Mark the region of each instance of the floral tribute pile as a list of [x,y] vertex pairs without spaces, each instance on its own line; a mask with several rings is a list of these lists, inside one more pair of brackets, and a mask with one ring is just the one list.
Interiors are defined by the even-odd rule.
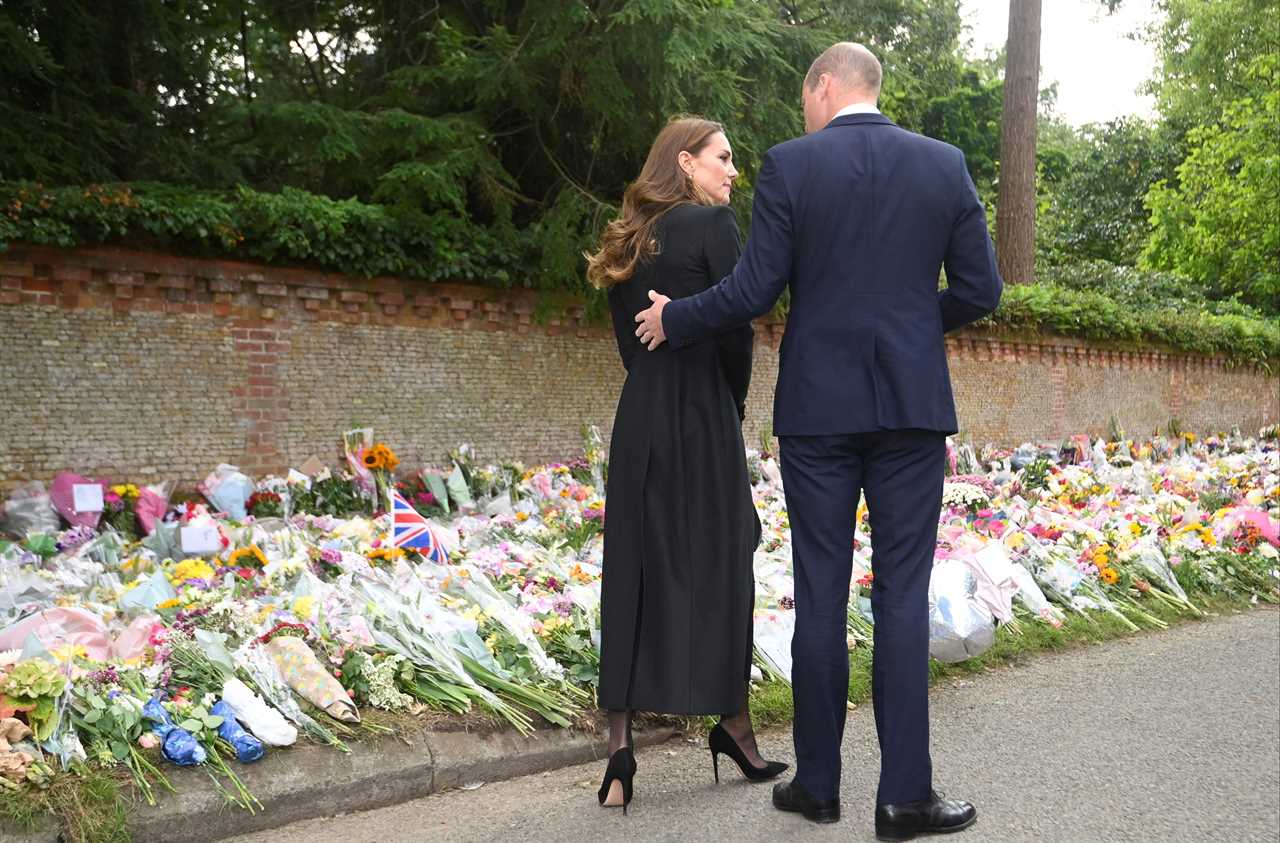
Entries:
[[[249,811],[260,807],[237,775],[237,767],[303,738],[339,748],[368,728],[368,711],[484,713],[525,732],[547,723],[566,726],[593,705],[599,658],[598,616],[606,460],[598,433],[588,432],[584,456],[564,465],[479,464],[466,446],[449,455],[448,469],[407,470],[390,448],[363,429],[344,435],[345,464],[340,471],[316,465],[255,481],[228,465],[219,466],[199,485],[199,498],[171,501],[169,488],[58,476],[48,494],[36,483],[16,491],[4,507],[4,525],[14,541],[0,541],[0,790],[46,786],[55,771],[98,765],[125,769],[148,802],[168,786],[167,765],[204,766],[229,799]],[[1133,628],[1164,625],[1150,609],[1159,603],[1195,615],[1197,596],[1214,593],[1280,603],[1280,479],[1275,428],[1253,438],[1180,436],[1004,450],[951,446],[931,591],[931,653],[952,662],[981,654],[1000,625],[1060,624],[1068,613],[1113,615]],[[764,536],[756,557],[756,660],[762,673],[787,681],[794,610],[787,515],[777,462],[765,451],[747,455]],[[871,646],[875,516],[858,511],[848,628],[850,648]],[[393,546],[386,501],[393,490],[429,519],[445,561]],[[102,511],[78,512],[69,490],[101,484]]]

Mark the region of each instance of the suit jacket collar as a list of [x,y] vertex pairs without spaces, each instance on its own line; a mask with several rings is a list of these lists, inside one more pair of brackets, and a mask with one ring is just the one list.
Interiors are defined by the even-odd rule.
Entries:
[[894,125],[890,119],[879,113],[856,113],[835,118],[823,128],[832,128],[844,126],[866,124],[879,124]]

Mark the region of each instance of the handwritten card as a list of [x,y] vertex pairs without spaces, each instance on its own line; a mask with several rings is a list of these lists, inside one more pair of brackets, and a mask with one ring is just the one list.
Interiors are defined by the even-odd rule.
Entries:
[[73,508],[76,513],[102,512],[104,508],[103,490],[100,484],[73,484]]
[[184,553],[190,555],[204,555],[218,552],[221,548],[220,534],[215,526],[183,526],[181,530],[181,545]]

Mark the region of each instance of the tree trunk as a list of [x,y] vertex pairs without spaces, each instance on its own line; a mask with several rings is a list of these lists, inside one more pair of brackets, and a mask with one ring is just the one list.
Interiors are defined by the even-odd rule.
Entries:
[[1003,279],[1008,283],[1029,283],[1034,281],[1036,195],[1036,150],[1039,61],[1041,31],[1041,0],[1011,0],[1003,99],[996,237],[998,265]]

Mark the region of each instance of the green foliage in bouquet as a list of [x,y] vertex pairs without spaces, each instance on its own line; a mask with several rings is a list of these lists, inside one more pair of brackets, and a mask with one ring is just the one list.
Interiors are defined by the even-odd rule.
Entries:
[[123,693],[110,694],[87,687],[78,687],[71,700],[70,716],[77,731],[88,738],[88,756],[101,766],[108,767],[123,763],[129,771],[135,785],[149,805],[155,805],[155,784],[171,792],[175,792],[167,778],[139,747],[139,739],[150,732],[150,723],[143,717],[141,703],[135,698]]
[[339,678],[344,688],[354,694],[354,700],[361,705],[368,705],[388,711],[397,711],[405,709],[414,701],[414,697],[402,689],[417,690],[417,682],[413,665],[405,658],[392,654],[351,649],[346,655],[341,666]]
[[313,481],[310,490],[300,486],[294,487],[294,512],[318,515],[343,516],[368,511],[368,502],[353,479],[334,475],[323,479]]
[[581,616],[581,612],[576,610],[572,622],[556,626],[542,638],[543,645],[548,655],[566,668],[569,681],[575,684],[593,689],[598,688],[600,659],[599,653],[591,641],[590,634]]
[[58,670],[57,666],[42,659],[30,659],[15,664],[0,681],[0,717],[12,716],[13,712],[25,712],[29,725],[38,741],[44,741],[51,736],[57,723],[57,701],[68,685],[67,677]]
[[22,546],[29,551],[39,556],[43,559],[49,559],[58,553],[56,540],[52,535],[40,533],[30,535],[22,541]]
[[261,491],[253,493],[246,502],[246,508],[249,514],[257,518],[280,517],[284,515],[282,500],[280,495],[270,491]]
[[1046,488],[1050,471],[1050,462],[1048,457],[1040,456],[1022,469],[1020,476],[1020,482],[1023,489],[1033,492],[1038,492]]

